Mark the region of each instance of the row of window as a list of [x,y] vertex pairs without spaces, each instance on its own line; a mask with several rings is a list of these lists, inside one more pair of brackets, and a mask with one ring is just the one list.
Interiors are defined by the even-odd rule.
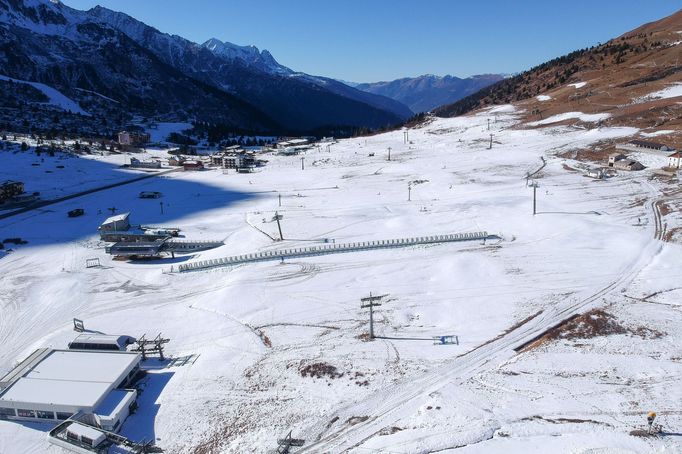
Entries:
[[60,412],[44,411],[38,410],[20,409],[6,408],[0,407],[0,415],[9,416],[13,416],[29,418],[52,419],[65,420],[71,417],[73,413]]

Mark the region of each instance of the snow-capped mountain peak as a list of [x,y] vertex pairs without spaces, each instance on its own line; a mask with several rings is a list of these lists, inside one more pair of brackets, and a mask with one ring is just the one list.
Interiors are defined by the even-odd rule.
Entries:
[[216,38],[212,38],[201,45],[216,55],[229,60],[239,60],[249,66],[255,66],[272,73],[285,74],[293,73],[290,69],[278,63],[269,51],[265,50],[260,51],[256,46],[251,45],[245,46],[241,46],[231,43],[222,41]]

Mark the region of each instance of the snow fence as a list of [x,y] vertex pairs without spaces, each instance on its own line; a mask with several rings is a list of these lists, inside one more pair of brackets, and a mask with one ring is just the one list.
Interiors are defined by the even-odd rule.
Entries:
[[389,248],[404,247],[417,245],[465,241],[484,240],[489,238],[488,232],[480,232],[464,233],[419,237],[361,242],[327,244],[319,246],[268,251],[187,263],[178,266],[178,272],[194,271],[254,262],[286,259],[349,252]]

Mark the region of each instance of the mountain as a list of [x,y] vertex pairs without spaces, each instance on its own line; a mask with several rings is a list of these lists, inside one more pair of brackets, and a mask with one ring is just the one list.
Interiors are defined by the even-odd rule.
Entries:
[[464,79],[448,75],[441,77],[433,75],[427,75],[411,78],[404,78],[392,81],[371,83],[353,84],[354,88],[371,93],[388,97],[407,105],[413,112],[418,113],[430,111],[442,105],[449,104],[478,91],[487,86],[504,79],[504,75],[492,74],[472,76]]
[[98,6],[87,11],[73,9],[55,0],[0,0],[0,74],[14,78],[47,84],[78,100],[91,91],[98,95],[86,100],[90,109],[111,114],[112,105],[97,107],[105,98],[119,102],[118,117],[126,112],[151,116],[173,116],[224,124],[237,129],[273,133],[311,133],[321,130],[344,130],[349,133],[351,128],[376,128],[398,123],[409,116],[409,110],[394,101],[353,90],[343,90],[321,78],[300,74],[278,64],[269,52],[246,46],[242,47],[212,39],[203,44],[194,43],[178,36],[163,33],[127,15]]
[[474,94],[449,105],[438,108],[434,113],[444,117],[460,115],[483,107],[500,104],[514,103],[523,109],[524,115],[539,120],[565,112],[608,113],[607,124],[635,126],[641,128],[665,128],[682,130],[682,109],[679,104],[670,100],[682,83],[682,9],[666,18],[647,24],[602,44],[578,50],[539,65],[527,71],[489,86]]

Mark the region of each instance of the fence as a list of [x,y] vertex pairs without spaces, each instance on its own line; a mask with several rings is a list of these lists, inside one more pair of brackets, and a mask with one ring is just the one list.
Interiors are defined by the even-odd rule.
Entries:
[[489,238],[488,232],[463,233],[421,237],[348,243],[338,243],[319,246],[268,251],[188,263],[179,265],[178,272],[185,272],[254,262],[274,260],[282,260],[286,258],[303,257],[377,249],[403,247],[427,244],[481,240]]

